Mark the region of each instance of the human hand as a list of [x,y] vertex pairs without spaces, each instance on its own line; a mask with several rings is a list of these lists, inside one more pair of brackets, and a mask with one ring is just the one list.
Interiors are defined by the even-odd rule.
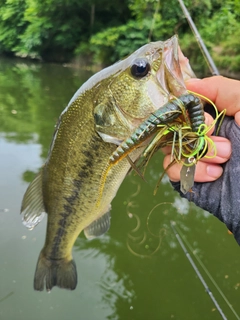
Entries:
[[[240,246],[240,217],[239,202],[240,189],[239,185],[240,177],[240,87],[240,81],[232,80],[227,78],[213,76],[215,77],[208,78],[201,80],[192,80],[187,83],[187,88],[192,91],[197,92],[211,99],[216,105],[219,111],[226,109],[227,116],[224,119],[220,129],[219,136],[210,136],[216,145],[217,152],[217,156],[210,159],[202,158],[197,164],[196,169],[195,182],[191,192],[184,194],[181,193],[179,184],[181,166],[175,165],[170,168],[167,173],[172,181],[173,188],[179,192],[181,196],[193,202],[201,208],[211,213],[224,223],[233,235]],[[166,167],[170,161],[170,156],[166,155],[164,162],[164,167]]]
[[240,81],[231,79],[221,76],[214,76],[209,78],[199,79],[192,79],[186,82],[187,89],[205,96],[215,103],[219,111],[226,109],[226,115],[234,117],[237,124],[240,126]]
[[[206,78],[201,80],[197,79],[192,79],[186,82],[188,90],[195,92],[207,97],[215,103],[219,111],[226,109],[226,114],[229,116],[234,116],[236,122],[240,127],[240,81],[230,79],[220,76],[213,76],[215,77]],[[219,178],[222,174],[223,170],[221,164],[225,163],[230,158],[231,152],[231,144],[229,140],[223,137],[212,136],[211,138],[216,145],[217,155],[213,158],[204,158],[199,161],[196,167],[195,178],[195,182],[210,182]],[[181,165],[176,163],[167,170],[167,173],[171,181],[175,182],[180,180]],[[165,156],[163,164],[165,170],[170,163],[170,149],[164,149]],[[209,125],[212,120],[210,116],[206,115],[207,124]]]

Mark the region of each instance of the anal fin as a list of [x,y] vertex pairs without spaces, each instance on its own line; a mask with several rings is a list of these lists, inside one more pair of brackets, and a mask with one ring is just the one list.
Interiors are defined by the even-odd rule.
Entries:
[[42,220],[45,214],[45,210],[43,201],[42,186],[42,171],[40,171],[35,178],[28,187],[24,195],[22,202],[21,211],[22,219],[23,223],[27,228],[32,229]]
[[91,224],[84,229],[84,233],[87,239],[93,239],[102,235],[108,231],[110,227],[110,210],[108,211],[100,217],[92,222]]

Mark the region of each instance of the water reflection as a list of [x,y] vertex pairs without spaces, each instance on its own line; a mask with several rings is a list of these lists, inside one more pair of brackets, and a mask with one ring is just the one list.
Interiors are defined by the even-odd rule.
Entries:
[[[77,289],[72,292],[54,289],[50,295],[44,293],[40,294],[33,291],[32,286],[33,277],[38,255],[43,245],[45,234],[46,220],[31,232],[22,227],[19,211],[21,200],[28,183],[39,169],[46,158],[57,118],[81,83],[89,77],[90,73],[54,65],[35,64],[2,60],[0,64],[0,223],[1,278],[0,299],[7,296],[10,291],[15,293],[1,302],[0,318],[4,320],[15,319],[46,319],[85,319],[89,320],[116,319],[131,319],[135,320],[148,319],[219,319],[217,312],[213,311],[213,306],[180,248],[170,226],[170,221],[174,220],[233,305],[240,314],[239,301],[240,265],[239,248],[222,224],[210,215],[197,209],[174,193],[166,178],[164,178],[155,197],[153,191],[162,170],[162,155],[156,154],[151,162],[146,174],[146,183],[133,174],[127,177],[113,202],[111,225],[110,231],[100,239],[87,241],[82,234],[75,244],[74,253],[79,275],[79,283]],[[218,292],[212,288],[226,314],[232,316]]]
[[0,82],[1,86],[0,95],[0,111],[1,113],[0,132],[5,132],[7,139],[19,142],[31,143],[34,133],[37,138],[37,142],[41,144],[43,149],[41,156],[45,159],[53,132],[53,128],[61,112],[77,89],[91,74],[89,71],[75,71],[69,68],[61,68],[59,73],[59,65],[36,64],[19,62],[12,65],[11,61],[6,59],[0,62]]
[[[106,305],[111,308],[112,313],[108,315],[107,319],[117,319],[121,313],[126,314],[126,310],[130,310],[136,298],[136,294],[134,290],[134,285],[128,273],[125,268],[119,268],[117,259],[119,251],[125,250],[123,245],[108,235],[106,235],[102,238],[93,240],[88,242],[83,238],[79,237],[75,245],[81,251],[82,259],[91,259],[93,264],[97,267],[104,270],[101,277],[99,279],[95,284],[96,287],[100,289],[102,300],[102,306]],[[98,258],[102,258],[100,264]]]

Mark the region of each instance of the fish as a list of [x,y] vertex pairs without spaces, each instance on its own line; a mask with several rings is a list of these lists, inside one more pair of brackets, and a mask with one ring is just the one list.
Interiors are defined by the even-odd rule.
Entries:
[[124,59],[100,71],[88,79],[77,91],[61,114],[57,123],[46,161],[38,174],[28,187],[22,201],[21,212],[23,223],[27,228],[32,229],[47,215],[47,226],[45,243],[39,255],[34,277],[34,289],[40,291],[46,290],[51,291],[54,286],[71,290],[75,289],[77,285],[77,269],[72,254],[73,245],[82,230],[88,240],[100,236],[107,232],[110,226],[110,217],[111,203],[125,177],[130,170],[132,165],[142,154],[148,142],[141,144],[129,154],[131,161],[125,158],[109,170],[106,180],[100,194],[100,183],[102,175],[108,163],[109,158],[114,151],[141,123],[173,97],[187,93],[184,81],[195,76],[187,59],[183,55],[179,46],[177,35],[165,41],[157,41],[146,44]]

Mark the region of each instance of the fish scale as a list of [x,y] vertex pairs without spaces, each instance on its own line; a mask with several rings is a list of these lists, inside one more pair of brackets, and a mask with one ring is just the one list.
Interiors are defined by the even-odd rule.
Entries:
[[[50,290],[55,286],[72,290],[77,287],[77,272],[75,263],[72,257],[72,248],[80,232],[83,230],[88,240],[103,234],[110,228],[110,212],[112,200],[131,166],[128,159],[123,159],[110,169],[103,186],[101,183],[101,178],[108,164],[109,158],[121,142],[128,138],[141,123],[168,101],[170,97],[186,93],[184,80],[195,76],[186,60],[179,61],[178,57],[179,51],[178,40],[176,36],[166,41],[159,41],[147,44],[136,51],[125,59],[97,73],[81,86],[62,113],[57,124],[46,162],[40,172],[27,189],[23,199],[21,211],[24,225],[32,230],[43,218],[45,212],[47,216],[46,240],[37,263],[34,279],[34,290]],[[147,140],[136,149],[131,151],[129,155],[133,164],[140,157],[146,146]]]

